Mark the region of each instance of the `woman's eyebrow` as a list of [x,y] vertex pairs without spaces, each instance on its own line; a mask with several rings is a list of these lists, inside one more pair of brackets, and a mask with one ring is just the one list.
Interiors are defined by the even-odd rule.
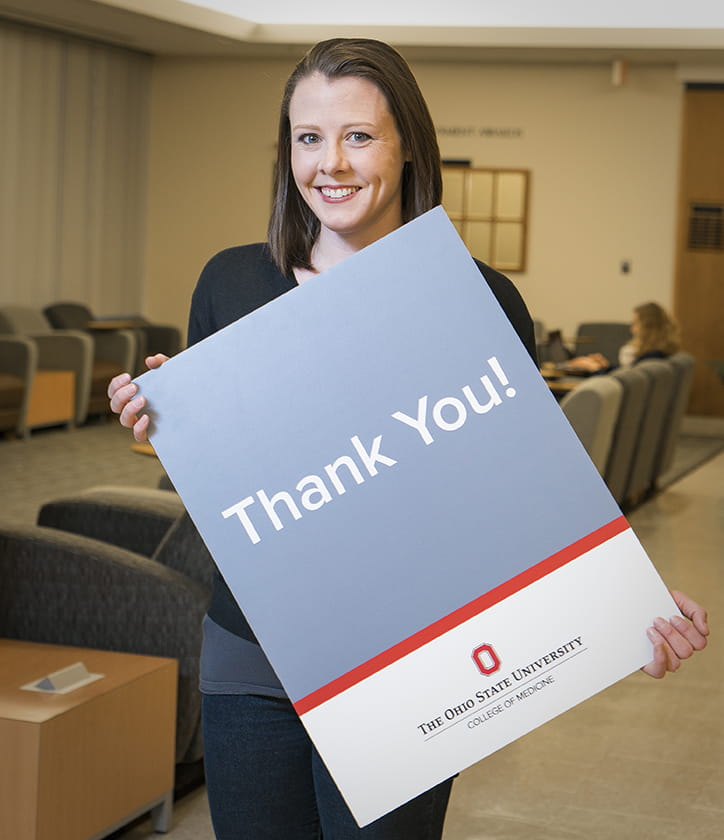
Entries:
[[[369,127],[373,128],[376,127],[377,123],[367,120],[362,120],[356,121],[350,121],[339,127],[344,130],[354,127]],[[320,131],[321,127],[317,124],[305,123],[297,123],[292,125],[292,130],[296,131],[299,130],[309,130]]]

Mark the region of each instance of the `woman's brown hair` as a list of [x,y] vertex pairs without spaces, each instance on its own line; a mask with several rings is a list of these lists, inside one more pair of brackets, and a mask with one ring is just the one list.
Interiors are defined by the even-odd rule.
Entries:
[[638,316],[640,327],[638,335],[632,341],[637,356],[656,351],[660,351],[668,356],[678,351],[680,347],[679,328],[675,320],[657,302],[648,302],[635,307],[634,311]]
[[282,272],[288,274],[296,267],[312,270],[311,251],[319,232],[319,222],[300,195],[294,182],[291,167],[291,132],[289,118],[290,101],[298,82],[317,72],[329,79],[353,76],[373,82],[384,95],[400,136],[402,147],[408,160],[404,165],[402,177],[402,222],[407,222],[441,203],[442,187],[439,149],[433,123],[427,106],[409,66],[398,52],[386,43],[370,39],[353,39],[335,38],[318,43],[301,59],[287,81],[281,105],[274,182],[274,196],[268,231],[268,241],[273,259]]

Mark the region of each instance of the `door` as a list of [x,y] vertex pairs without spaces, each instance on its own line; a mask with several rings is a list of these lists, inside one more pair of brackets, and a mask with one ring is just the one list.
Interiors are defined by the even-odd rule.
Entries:
[[695,355],[696,363],[688,413],[724,417],[724,85],[696,85],[687,85],[684,97],[683,130],[680,175],[676,264],[674,296],[674,312],[681,325],[683,349]]

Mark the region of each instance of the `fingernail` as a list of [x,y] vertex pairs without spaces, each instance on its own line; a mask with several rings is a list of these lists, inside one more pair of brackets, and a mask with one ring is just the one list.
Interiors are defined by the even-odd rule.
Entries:
[[654,642],[658,641],[658,636],[656,632],[653,628],[648,628],[646,632],[648,637],[650,641]]

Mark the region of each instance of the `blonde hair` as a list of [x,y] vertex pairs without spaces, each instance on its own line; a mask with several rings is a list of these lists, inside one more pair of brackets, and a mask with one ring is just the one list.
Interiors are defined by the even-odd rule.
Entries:
[[637,306],[633,311],[638,315],[640,327],[638,335],[631,340],[637,357],[657,350],[667,355],[671,355],[680,349],[680,331],[677,322],[658,303],[650,302]]

